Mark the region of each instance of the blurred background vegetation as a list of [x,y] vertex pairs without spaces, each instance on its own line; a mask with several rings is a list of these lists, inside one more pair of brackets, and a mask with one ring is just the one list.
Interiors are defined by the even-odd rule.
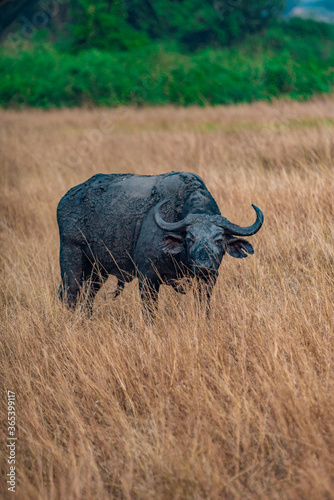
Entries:
[[287,96],[297,99],[305,99],[316,93],[332,92],[334,83],[334,24],[296,17],[288,19],[283,15],[287,8],[296,8],[298,1],[262,0],[99,0],[0,0],[0,105],[4,107],[44,107],[94,105],[116,106],[122,104],[171,104],[184,105],[226,104]]

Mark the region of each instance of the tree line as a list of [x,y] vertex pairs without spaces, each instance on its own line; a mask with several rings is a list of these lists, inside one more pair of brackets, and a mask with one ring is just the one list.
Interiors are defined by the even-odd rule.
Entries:
[[280,0],[100,0],[93,2],[86,0],[0,0],[0,30],[2,34],[0,49],[0,106],[8,107],[101,106],[136,105],[209,105],[247,102],[284,96],[296,99],[305,99],[317,93],[332,92],[334,83],[334,25],[296,18],[287,21],[280,14],[285,3]]
[[94,2],[86,0],[0,0],[0,35],[4,36],[8,31],[23,28],[28,32],[37,26],[49,30],[49,35],[52,40],[67,39],[69,50],[76,51],[92,48],[104,50],[129,50],[147,45],[152,41],[175,41],[182,50],[193,51],[209,46],[218,48],[230,45],[251,33],[256,33],[267,27],[271,20],[278,17],[284,7],[284,0],[98,0]]

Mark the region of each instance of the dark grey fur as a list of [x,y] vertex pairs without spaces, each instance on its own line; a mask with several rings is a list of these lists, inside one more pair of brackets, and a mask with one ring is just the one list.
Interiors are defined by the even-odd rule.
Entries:
[[[209,297],[217,276],[220,263],[225,252],[237,258],[246,257],[246,252],[253,253],[253,247],[245,240],[233,237],[232,233],[221,228],[215,221],[222,219],[218,206],[200,177],[191,173],[174,172],[155,176],[144,176],[128,174],[95,175],[83,183],[69,190],[59,203],[57,213],[60,236],[60,262],[62,281],[60,296],[65,298],[70,307],[75,307],[82,284],[87,284],[89,301],[91,306],[95,295],[110,274],[118,278],[117,296],[126,283],[138,276],[141,295],[146,305],[149,298],[156,302],[159,286],[163,283],[170,284],[180,292],[176,279],[185,274],[199,277],[199,283],[205,283],[205,295]],[[190,224],[178,231],[166,231],[157,226],[156,205],[166,199],[171,200],[160,205],[159,213],[164,221],[171,222],[180,221],[190,214],[198,214]]]

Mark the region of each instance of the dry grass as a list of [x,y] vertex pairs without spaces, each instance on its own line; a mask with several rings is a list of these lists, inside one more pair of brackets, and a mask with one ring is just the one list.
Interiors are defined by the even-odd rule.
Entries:
[[[334,207],[334,100],[328,99],[301,104],[284,102],[212,109],[74,110],[51,111],[1,111],[1,351],[1,384],[3,404],[7,388],[16,392],[18,435],[17,447],[18,499],[201,499],[334,499],[334,351],[333,347]],[[97,296],[93,320],[63,309],[56,296],[59,278],[56,205],[66,190],[97,172],[128,172],[155,174],[175,170],[193,171],[201,175],[227,217],[240,224],[250,224],[254,218],[251,202],[259,206],[265,214],[265,225],[252,240],[256,255],[241,261],[225,256],[214,295],[210,322],[197,310],[192,295],[182,296],[163,286],[156,325],[147,327],[142,320],[136,282],[131,283],[117,300],[110,299],[114,284],[112,278]],[[5,479],[1,479],[0,496],[7,497]],[[6,423],[6,405],[1,405],[1,421]],[[4,475],[8,470],[5,453],[1,463]],[[6,428],[1,426],[1,444],[5,444]]]

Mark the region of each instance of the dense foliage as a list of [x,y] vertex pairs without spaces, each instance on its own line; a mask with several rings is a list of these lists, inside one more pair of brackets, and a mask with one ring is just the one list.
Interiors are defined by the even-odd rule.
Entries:
[[[79,49],[90,46],[102,48],[128,48],[129,43],[145,43],[145,39],[162,40],[175,39],[184,49],[193,50],[210,45],[218,46],[227,45],[251,32],[258,31],[267,25],[270,19],[276,15],[283,7],[283,0],[232,0],[228,1],[216,0],[183,0],[179,1],[167,0],[144,1],[140,0],[129,0],[125,2],[100,0],[92,4],[91,0],[77,0],[71,3],[70,18],[73,24],[72,35],[73,47]],[[132,40],[123,35],[127,33],[131,35]]]
[[323,23],[298,19],[285,21],[274,19],[283,4],[280,0],[231,0],[227,2],[158,0],[154,2],[134,0],[124,1],[108,1],[68,0],[60,3],[40,3],[42,10],[37,12],[27,7],[33,3],[26,2],[26,17],[21,18],[23,25],[8,33],[0,50],[0,106],[28,106],[41,107],[95,105],[116,106],[120,104],[224,104],[266,99],[284,95],[303,100],[315,93],[332,91],[334,81],[334,26]]
[[80,50],[92,47],[107,50],[126,50],[144,45],[150,40],[166,41],[172,39],[176,41],[184,48],[192,50],[211,45],[218,46],[227,45],[242,38],[250,32],[256,32],[264,28],[272,18],[276,17],[283,8],[285,0],[122,0],[53,0],[19,0],[13,1],[0,0],[0,34],[16,18],[23,26],[29,23],[35,26],[43,24],[52,30],[57,39],[67,37],[73,50]]
[[5,106],[23,105],[47,107],[54,106],[103,105],[114,106],[121,104],[161,104],[172,103],[181,105],[200,104],[223,104],[265,99],[284,95],[304,99],[317,92],[330,92],[334,82],[334,27],[310,21],[296,20],[271,26],[264,35],[251,35],[242,43],[218,50],[207,48],[192,54],[181,54],[175,45],[153,43],[130,51],[109,52],[92,48],[75,54],[63,52],[48,43],[37,43],[15,49],[3,49],[0,55],[0,105]]

